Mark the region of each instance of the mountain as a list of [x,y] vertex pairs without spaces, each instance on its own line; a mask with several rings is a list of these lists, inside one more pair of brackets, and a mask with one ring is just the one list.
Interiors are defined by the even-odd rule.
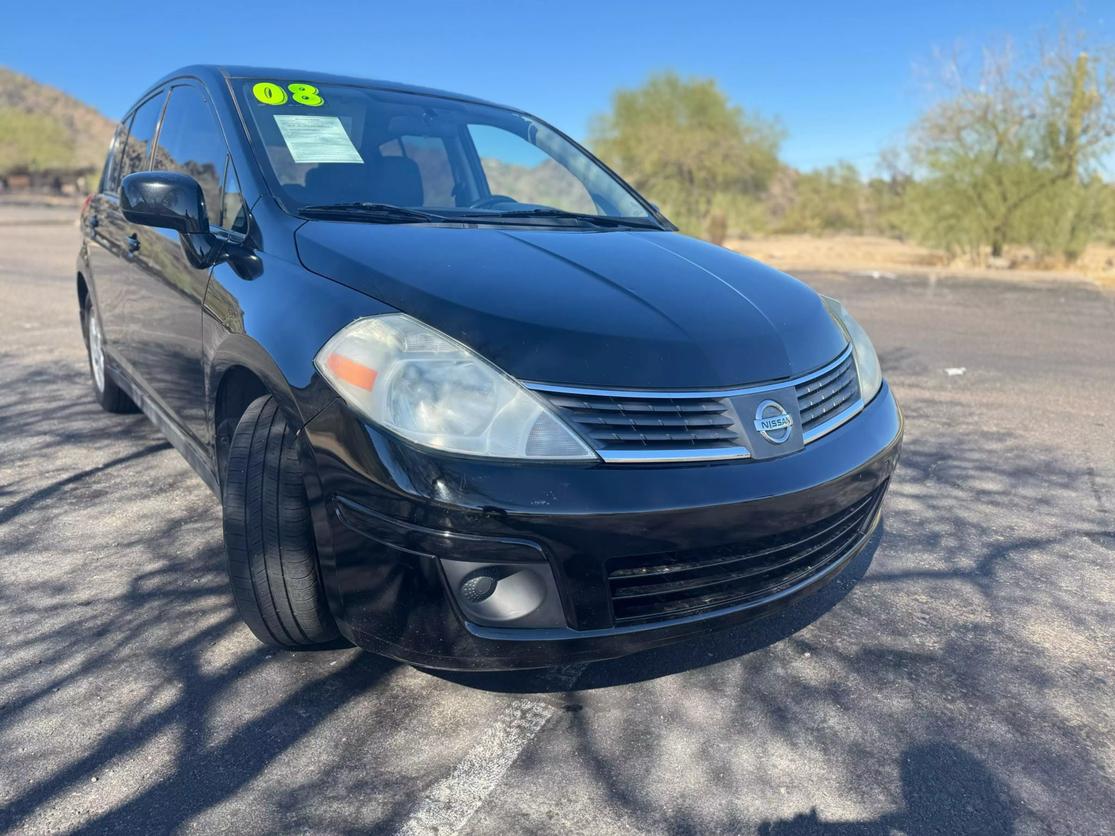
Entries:
[[114,128],[114,123],[98,111],[56,88],[36,81],[15,71],[0,66],[0,110],[11,110],[36,115],[40,120],[48,119],[57,125],[60,133],[72,143],[74,167],[99,169],[103,162]]
[[572,174],[553,159],[548,159],[532,167],[515,164],[492,158],[485,158],[482,162],[491,192],[510,195],[520,202],[546,205],[570,211],[593,213],[597,211],[583,185]]

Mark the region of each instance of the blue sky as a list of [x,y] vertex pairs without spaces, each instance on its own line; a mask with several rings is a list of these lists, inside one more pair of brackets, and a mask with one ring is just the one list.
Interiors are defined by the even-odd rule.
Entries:
[[33,0],[11,6],[0,25],[0,63],[67,91],[114,117],[121,114],[141,88],[169,70],[188,63],[213,62],[286,66],[396,80],[456,90],[525,108],[583,139],[592,114],[605,110],[614,88],[635,86],[656,70],[673,69],[684,75],[715,77],[735,103],[781,120],[788,133],[782,154],[790,164],[807,169],[847,158],[870,173],[879,148],[900,141],[907,126],[929,99],[923,70],[934,67],[934,49],[955,50],[974,58],[984,45],[1053,36],[1063,24],[1099,40],[1115,41],[1115,0],[963,0],[886,2],[805,0],[774,2],[651,2],[555,0],[436,2],[242,0],[135,3]]

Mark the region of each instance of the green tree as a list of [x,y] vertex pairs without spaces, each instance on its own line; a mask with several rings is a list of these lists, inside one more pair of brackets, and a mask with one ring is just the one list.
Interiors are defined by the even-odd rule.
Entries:
[[865,190],[857,169],[850,163],[842,161],[833,166],[799,174],[794,178],[793,195],[788,208],[778,224],[778,231],[815,234],[833,232],[846,232],[859,233],[864,231]]
[[65,127],[55,119],[45,114],[31,113],[10,107],[0,109],[0,174],[5,175],[17,172],[34,172],[73,165],[75,156],[73,141]]
[[721,238],[728,224],[722,216],[743,197],[762,195],[779,166],[778,151],[783,135],[778,124],[734,107],[712,79],[684,79],[669,71],[652,77],[638,89],[618,90],[612,97],[612,112],[594,119],[589,140],[595,151],[612,165],[639,190],[658,203],[665,214],[686,231],[695,234],[715,233],[713,237]]
[[[986,248],[992,256],[1001,256],[1007,243],[1034,243],[1035,232],[1059,225],[1061,238],[1046,240],[1070,258],[1095,231],[1098,214],[1090,209],[1090,184],[1115,135],[1115,74],[1109,57],[1062,49],[1045,53],[1033,66],[1020,68],[1003,56],[987,58],[978,79],[958,82],[951,96],[930,109],[914,126],[910,154],[921,178],[909,191],[908,223],[915,235],[930,244],[953,251],[966,250],[978,257]],[[1066,211],[1073,219],[1062,224]]]
[[1031,201],[1021,210],[1016,222],[1019,237],[1031,245],[1041,260],[1056,262],[1062,260],[1071,263],[1080,257],[1089,243],[1109,225],[1107,200],[1109,187],[1097,175],[1085,182],[1065,181],[1048,190],[1039,201]]
[[1104,183],[1098,197],[1100,208],[1101,222],[1099,228],[1099,239],[1108,245],[1115,245],[1115,184],[1109,183]]

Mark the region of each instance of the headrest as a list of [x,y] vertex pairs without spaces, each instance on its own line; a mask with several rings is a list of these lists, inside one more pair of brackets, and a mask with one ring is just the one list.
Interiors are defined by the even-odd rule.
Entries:
[[319,163],[316,167],[306,172],[305,179],[305,199],[307,203],[334,203],[364,201],[369,200],[368,194],[369,190],[367,166],[360,164],[334,163]]
[[375,202],[385,203],[407,207],[419,207],[423,205],[424,195],[422,181],[418,165],[411,159],[399,156],[388,156],[381,158],[375,169],[371,184],[371,197],[365,198]]

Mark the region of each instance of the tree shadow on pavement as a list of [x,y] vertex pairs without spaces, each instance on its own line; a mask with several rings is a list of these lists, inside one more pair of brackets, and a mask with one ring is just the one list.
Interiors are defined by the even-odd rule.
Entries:
[[1016,803],[1003,783],[978,759],[959,746],[948,742],[930,742],[909,747],[901,755],[901,786],[904,805],[901,809],[868,821],[824,821],[815,809],[785,820],[763,822],[758,829],[759,836],[886,836],[898,832],[914,836],[934,836],[945,833],[955,836],[1010,836],[1015,833]]
[[[0,829],[14,829],[44,805],[61,800],[80,785],[128,767],[127,762],[156,760],[158,779],[111,808],[89,817],[83,824],[91,831],[167,832],[222,801],[231,798],[343,708],[372,694],[397,663],[362,652],[295,654],[263,648],[247,637],[229,601],[222,569],[223,551],[214,546],[199,554],[176,554],[173,522],[154,538],[163,547],[147,554],[158,565],[136,574],[118,596],[97,592],[89,597],[54,582],[20,584],[18,602],[7,590],[0,594],[0,611],[19,611],[23,625],[0,680],[0,739],[6,738],[5,768],[22,777],[21,788],[7,792],[0,816]],[[71,741],[45,737],[45,725],[60,714],[75,740],[94,739],[59,767],[45,772],[39,763],[43,749],[65,748]],[[100,683],[125,690],[119,707],[102,709],[97,702],[107,697]],[[241,693],[248,682],[270,680],[275,692],[253,697]]]
[[[301,653],[262,647],[241,624],[227,589],[219,509],[212,496],[144,417],[104,415],[92,400],[84,368],[63,364],[28,370],[12,354],[0,357],[0,602],[0,832],[79,828],[93,832],[168,832],[207,815],[214,829],[274,829],[277,816],[302,829],[330,828],[327,812],[306,798],[342,786],[369,788],[377,780],[380,797],[339,820],[362,830],[401,816],[414,797],[408,781],[387,773],[350,775],[349,765],[366,757],[361,747],[381,733],[372,729],[356,740],[348,723],[366,723],[379,691],[400,666],[390,660],[351,649]],[[256,813],[237,820],[235,812],[246,795],[263,800]],[[254,786],[270,771],[275,782],[261,789]]]

